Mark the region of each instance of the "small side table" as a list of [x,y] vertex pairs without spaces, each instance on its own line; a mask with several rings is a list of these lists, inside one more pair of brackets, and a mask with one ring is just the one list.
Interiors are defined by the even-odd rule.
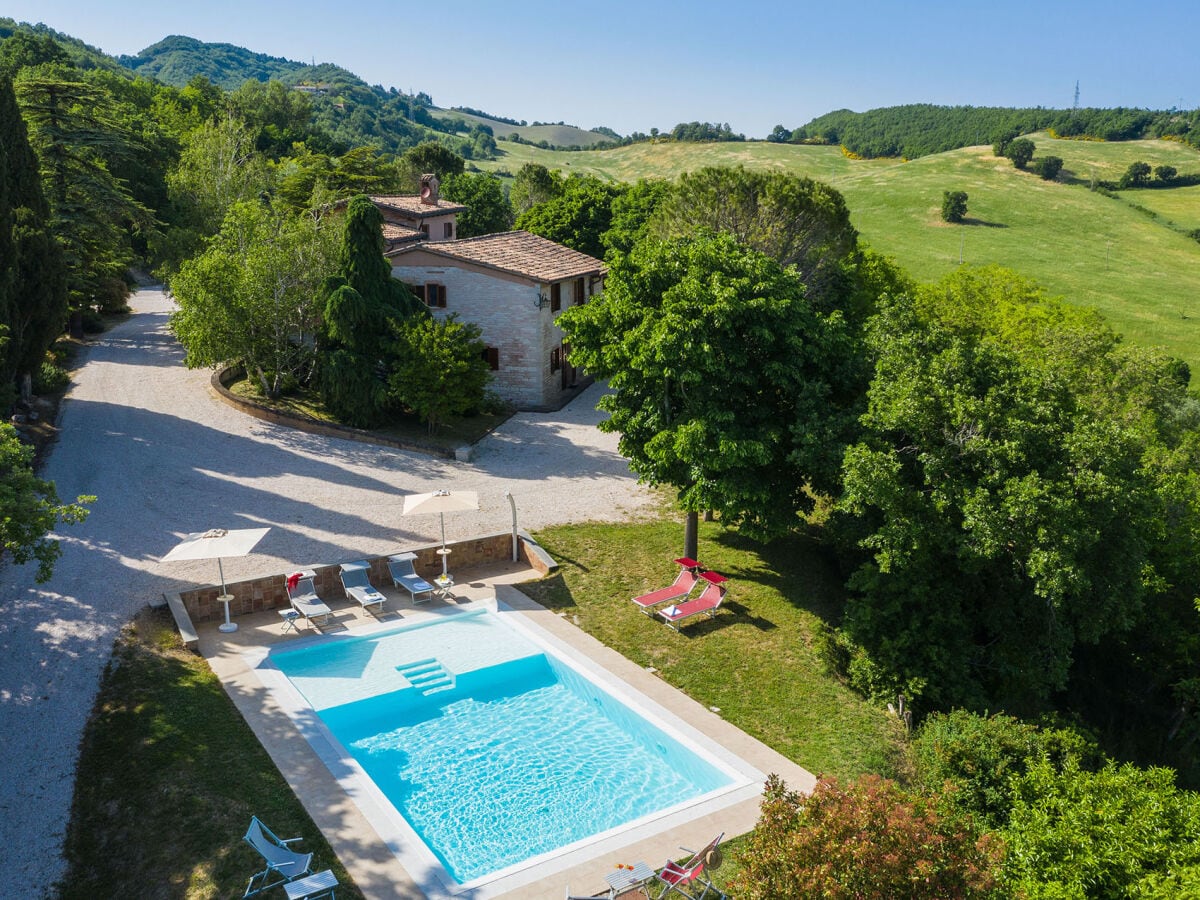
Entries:
[[281,634],[285,634],[290,630],[298,630],[296,623],[301,618],[301,614],[295,609],[290,608],[278,610],[278,614],[282,619],[284,623]]
[[231,594],[222,594],[217,596],[217,601],[223,603],[225,607],[224,613],[225,621],[218,626],[218,630],[223,633],[230,633],[238,631],[238,624],[231,622],[230,615],[230,605],[234,598]]
[[637,861],[631,869],[619,869],[606,875],[605,879],[609,885],[614,897],[631,889],[639,889],[648,896],[647,884],[655,878],[655,872],[643,861]]
[[450,591],[454,585],[454,577],[448,574],[444,574],[434,578],[434,583],[437,587],[436,593],[438,598],[445,601],[450,596]]
[[325,870],[301,879],[283,884],[287,900],[316,900],[316,898],[334,898],[338,882],[331,870]]

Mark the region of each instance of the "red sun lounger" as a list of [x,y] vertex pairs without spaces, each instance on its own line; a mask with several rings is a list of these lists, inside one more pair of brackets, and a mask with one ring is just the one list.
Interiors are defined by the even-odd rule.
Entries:
[[659,611],[659,614],[670,627],[678,631],[677,623],[697,615],[704,614],[712,618],[723,601],[726,590],[721,584],[729,579],[715,572],[710,571],[702,573],[699,577],[708,583],[699,596],[677,604],[673,604]]
[[726,900],[726,895],[715,886],[707,874],[705,869],[717,869],[721,863],[721,853],[719,846],[723,838],[723,832],[685,863],[677,863],[669,860],[656,877],[659,884],[665,886],[665,890],[658,896],[663,900],[676,894],[687,900],[706,900],[710,896]]
[[639,606],[647,615],[651,615],[653,607],[663,603],[672,602],[686,598],[698,583],[697,571],[700,567],[699,563],[690,558],[685,557],[674,560],[682,567],[680,571],[672,585],[632,598],[633,602]]

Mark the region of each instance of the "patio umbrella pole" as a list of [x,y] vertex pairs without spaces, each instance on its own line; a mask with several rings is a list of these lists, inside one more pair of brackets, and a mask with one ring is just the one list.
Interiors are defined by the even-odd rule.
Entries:
[[238,630],[238,625],[231,622],[230,613],[230,603],[233,598],[228,595],[224,576],[222,559],[218,556],[218,565],[221,584],[221,594],[217,599],[224,604],[225,619],[224,623],[218,626],[219,631],[225,633],[230,633]]
[[444,513],[440,513],[439,515],[441,523],[441,534],[442,550],[441,554],[443,563],[443,577],[447,576],[448,572],[447,561],[448,554],[446,548],[446,542],[444,522]]

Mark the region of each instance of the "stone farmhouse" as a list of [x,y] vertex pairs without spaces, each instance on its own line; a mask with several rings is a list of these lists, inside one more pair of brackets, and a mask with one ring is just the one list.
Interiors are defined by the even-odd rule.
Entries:
[[455,315],[480,327],[493,377],[492,390],[522,410],[552,410],[561,407],[592,380],[567,362],[569,348],[555,320],[563,308],[584,303],[601,290],[606,271],[602,261],[523,230],[462,239],[456,239],[456,215],[466,208],[439,200],[436,177],[423,176],[421,197],[371,197],[384,216],[385,255],[392,265],[392,274],[423,300],[435,316]]

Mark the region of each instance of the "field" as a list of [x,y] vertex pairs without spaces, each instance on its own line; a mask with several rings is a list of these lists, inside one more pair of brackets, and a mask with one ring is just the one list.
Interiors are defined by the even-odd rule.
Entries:
[[544,140],[556,146],[590,146],[610,139],[607,135],[569,125],[540,125],[516,126],[488,118],[484,118],[456,110],[439,110],[431,110],[432,115],[437,119],[460,118],[471,124],[482,124],[491,127],[494,135],[497,139],[506,138],[514,132],[518,133],[522,139],[537,142]]
[[[1117,200],[1089,190],[1092,180],[1117,180],[1132,161],[1173,165],[1182,173],[1200,172],[1200,153],[1180,143],[1164,141],[1110,143],[1058,140],[1036,133],[1037,156],[1056,155],[1065,161],[1059,182],[1047,182],[992,155],[990,147],[972,147],[915,160],[850,161],[835,147],[781,145],[758,142],[710,144],[646,143],[606,151],[555,152],[501,142],[502,157],[479,167],[513,173],[525,162],[538,162],[567,173],[579,172],[610,180],[633,181],[640,177],[671,177],[709,165],[741,165],[792,172],[827,181],[844,193],[854,222],[868,245],[895,258],[920,281],[936,280],[960,264],[1002,264],[1037,280],[1050,294],[1100,310],[1116,329],[1133,341],[1163,346],[1200,372],[1200,244],[1177,230],[1200,227],[1200,188],[1126,191]],[[969,194],[968,223],[954,227],[940,221],[940,202],[944,190],[964,190]],[[1150,216],[1132,204],[1159,214]]]

